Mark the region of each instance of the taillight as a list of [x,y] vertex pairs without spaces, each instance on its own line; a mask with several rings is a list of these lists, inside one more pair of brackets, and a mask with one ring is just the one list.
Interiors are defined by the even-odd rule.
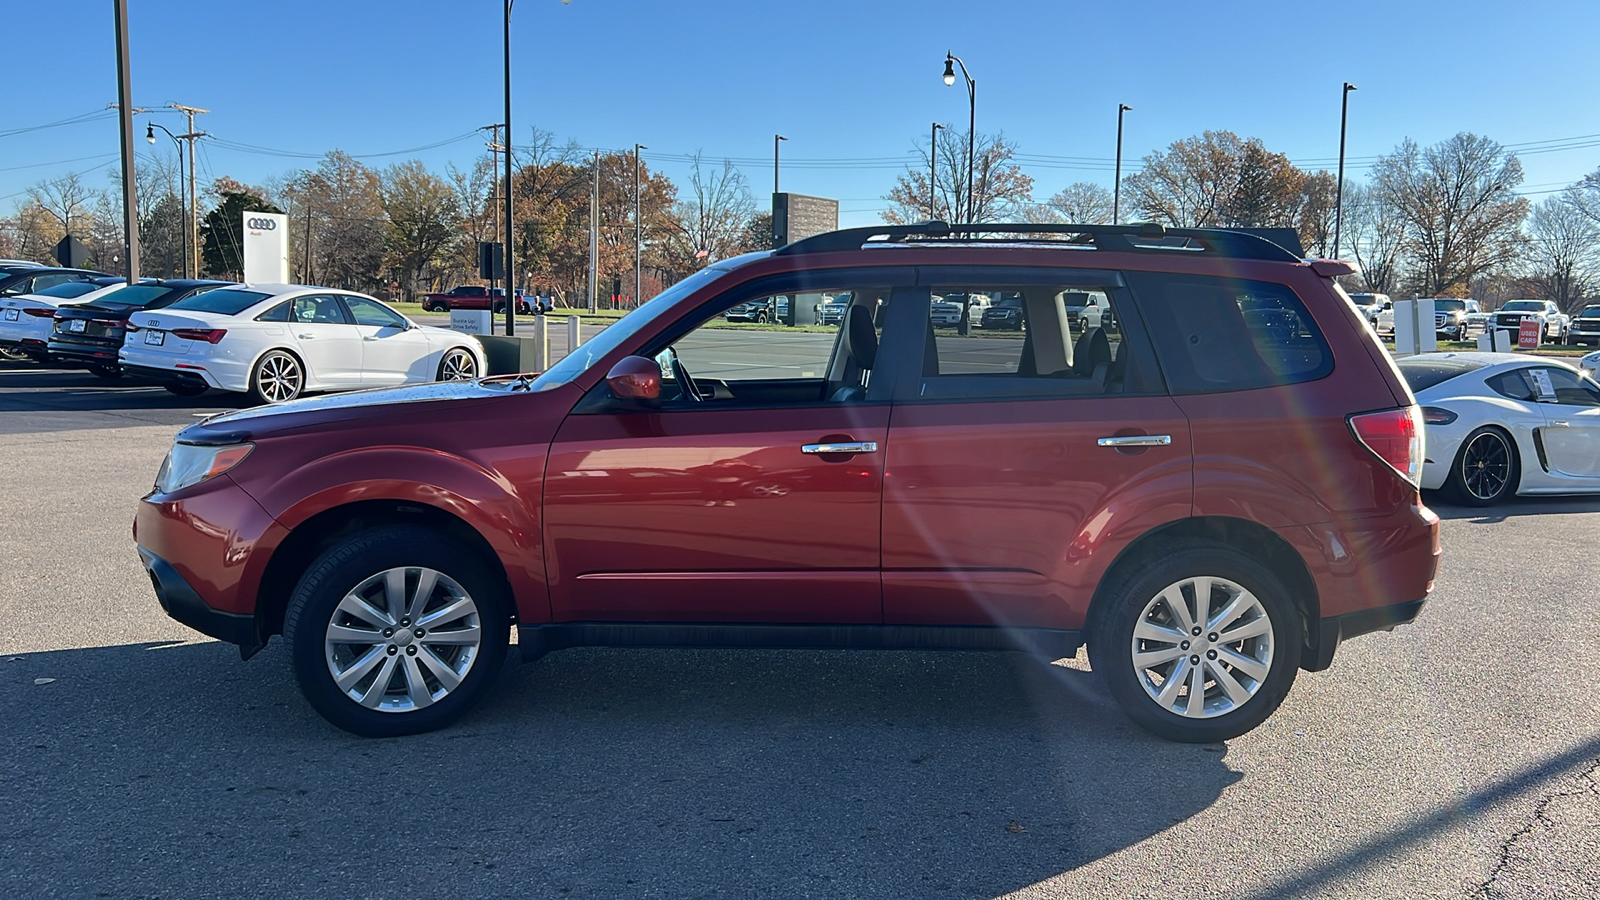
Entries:
[[55,314],[55,310],[50,308],[26,308],[21,311],[28,315],[41,318],[52,318]]
[[1457,420],[1458,415],[1452,411],[1437,407],[1422,407],[1423,420],[1426,425],[1448,425]]
[[172,330],[172,334],[178,337],[190,340],[206,342],[210,344],[217,344],[226,334],[226,329],[201,329],[181,328]]
[[1360,443],[1414,486],[1419,486],[1424,456],[1424,420],[1422,411],[1416,404],[1404,408],[1353,415],[1348,418],[1351,430]]

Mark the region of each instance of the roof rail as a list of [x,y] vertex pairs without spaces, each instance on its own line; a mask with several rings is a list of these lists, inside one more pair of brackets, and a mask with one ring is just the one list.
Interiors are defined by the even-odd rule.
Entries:
[[1211,228],[1169,228],[1157,223],[1126,225],[998,223],[952,225],[935,219],[922,223],[842,229],[805,238],[776,249],[773,255],[784,256],[855,250],[874,243],[898,243],[933,244],[946,240],[958,240],[964,243],[1004,240],[990,235],[1020,235],[1030,242],[1048,235],[1073,235],[1066,243],[1091,244],[1098,250],[1125,252],[1203,252],[1231,258],[1299,262],[1301,257],[1276,243],[1243,230]]

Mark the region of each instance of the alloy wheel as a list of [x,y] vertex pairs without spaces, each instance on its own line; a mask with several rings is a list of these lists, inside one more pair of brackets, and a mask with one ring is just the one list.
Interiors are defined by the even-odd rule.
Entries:
[[257,374],[257,380],[262,397],[269,402],[281,402],[292,399],[299,394],[303,383],[303,375],[297,362],[286,354],[276,353],[270,355],[260,363]]
[[361,706],[381,712],[406,713],[434,705],[460,686],[479,655],[484,635],[475,601],[459,583],[433,568],[413,566],[391,568],[364,579],[337,604],[325,630],[325,662],[338,690]]
[[460,349],[453,349],[446,354],[441,365],[441,381],[470,381],[478,376],[476,359],[468,352]]
[[1137,679],[1148,695],[1164,710],[1189,719],[1208,719],[1232,713],[1258,693],[1272,668],[1274,652],[1273,624],[1262,602],[1246,588],[1225,578],[1197,575],[1169,585],[1146,604],[1133,631],[1130,657]]
[[1495,431],[1486,431],[1472,438],[1462,452],[1461,471],[1461,482],[1471,496],[1482,501],[1493,500],[1503,492],[1510,478],[1511,468],[1511,453],[1504,437]]

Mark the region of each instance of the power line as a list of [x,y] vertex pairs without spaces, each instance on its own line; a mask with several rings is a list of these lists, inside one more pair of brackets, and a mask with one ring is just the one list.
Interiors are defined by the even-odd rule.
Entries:
[[26,133],[114,117],[115,111],[108,107],[49,123],[4,130],[0,130],[0,138]]

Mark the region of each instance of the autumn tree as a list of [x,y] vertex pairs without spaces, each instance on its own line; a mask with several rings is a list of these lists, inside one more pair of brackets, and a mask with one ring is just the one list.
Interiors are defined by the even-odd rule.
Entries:
[[1124,192],[1143,219],[1175,227],[1276,227],[1301,228],[1300,212],[1305,205],[1306,173],[1294,166],[1285,155],[1267,150],[1258,138],[1243,139],[1231,131],[1208,131],[1200,136],[1175,141],[1164,151],[1155,151],[1144,158],[1141,171],[1124,179]]
[[730,161],[725,161],[719,166],[705,164],[700,153],[696,153],[692,159],[692,166],[687,189],[674,207],[675,232],[665,249],[663,263],[681,277],[710,263],[736,254],[757,210],[746,178]]
[[1405,249],[1417,291],[1425,296],[1444,296],[1451,291],[1464,291],[1473,278],[1511,262],[1518,253],[1521,225],[1530,204],[1515,193],[1524,178],[1519,160],[1493,140],[1465,132],[1424,149],[1408,138],[1390,154],[1380,157],[1372,170],[1372,183],[1405,226]]
[[382,176],[382,201],[386,216],[383,233],[386,256],[389,265],[396,273],[406,300],[412,300],[418,281],[429,268],[442,261],[454,235],[458,232],[461,216],[455,192],[445,180],[429,172],[420,159],[392,165]]
[[[908,166],[885,197],[893,206],[881,215],[886,222],[897,224],[925,221],[930,218],[953,222],[959,220],[976,223],[1002,221],[1022,217],[1031,199],[1034,180],[1014,161],[1016,149],[1001,133],[990,135],[978,134],[975,145],[971,197],[968,196],[967,133],[946,128],[939,131],[936,146],[926,148],[917,145],[921,165]],[[933,207],[930,211],[930,152],[937,154],[938,164],[933,187]]]

